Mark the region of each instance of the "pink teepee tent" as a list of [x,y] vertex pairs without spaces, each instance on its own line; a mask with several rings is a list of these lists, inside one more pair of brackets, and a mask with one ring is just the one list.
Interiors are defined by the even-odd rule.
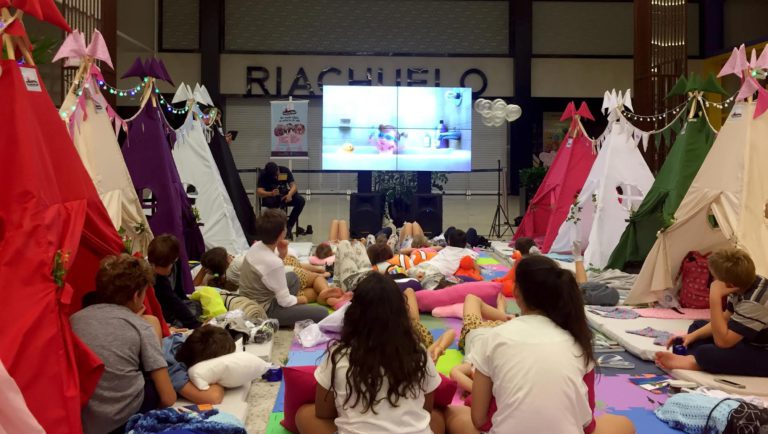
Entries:
[[560,120],[572,119],[570,127],[547,174],[532,200],[513,239],[524,237],[532,237],[543,252],[549,251],[561,225],[567,216],[570,207],[583,185],[596,158],[596,154],[592,141],[585,132],[580,119],[595,120],[584,101],[577,111],[573,102],[570,102]]

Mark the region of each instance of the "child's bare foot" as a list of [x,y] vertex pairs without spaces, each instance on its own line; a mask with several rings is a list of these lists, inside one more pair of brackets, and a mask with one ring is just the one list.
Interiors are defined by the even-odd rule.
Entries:
[[666,370],[681,369],[700,371],[701,369],[697,363],[694,356],[688,355],[684,356],[675,354],[670,352],[656,352],[655,357],[656,365]]
[[500,292],[497,296],[497,309],[503,313],[506,314],[506,298],[503,293]]

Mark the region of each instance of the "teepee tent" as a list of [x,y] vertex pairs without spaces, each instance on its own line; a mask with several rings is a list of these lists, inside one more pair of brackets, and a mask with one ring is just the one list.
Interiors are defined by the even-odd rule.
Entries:
[[105,64],[111,66],[111,61],[107,48],[99,31],[95,30],[90,45],[86,48],[83,35],[77,30],[68,36],[54,60],[62,59],[81,61],[77,82],[80,86],[72,86],[63,103],[60,114],[69,127],[69,131],[79,155],[99,194],[116,229],[121,232],[130,243],[132,252],[140,252],[146,255],[148,245],[152,238],[152,233],[133,184],[118,143],[114,125],[122,126],[123,122],[102,95],[97,84],[104,82],[99,69],[92,61],[100,60]]
[[[8,18],[7,2],[0,1],[2,13],[0,29],[10,58],[0,60],[0,94],[4,100],[0,107],[0,153],[4,167],[0,174],[0,284],[2,295],[0,314],[5,320],[0,333],[0,361],[23,396],[28,408],[45,432],[82,433],[80,409],[93,392],[103,369],[99,359],[72,332],[67,317],[79,307],[82,295],[93,288],[95,274],[102,256],[122,251],[123,244],[102,203],[42,82],[29,52],[30,47],[19,14],[25,12],[68,29],[52,0],[48,2],[18,2],[18,13],[13,21]],[[17,52],[24,55],[24,64],[15,58]]]
[[256,242],[255,223],[255,213],[242,182],[231,149],[224,136],[218,116],[218,109],[213,109],[208,113],[210,124],[208,144],[221,176],[222,180],[234,207],[239,222],[249,244]]
[[127,136],[122,148],[123,155],[134,185],[139,192],[145,208],[150,214],[148,221],[155,235],[170,233],[177,237],[181,245],[180,262],[183,288],[175,288],[178,293],[184,292],[191,293],[193,288],[188,259],[198,259],[204,250],[203,239],[185,189],[181,181],[170,150],[176,138],[175,132],[168,124],[161,109],[154,81],[160,79],[171,82],[164,67],[155,59],[148,59],[144,65],[138,59],[123,77],[136,76],[145,78],[145,88],[138,113],[132,118],[127,120],[128,128]]
[[[743,74],[744,69],[751,69],[742,50],[735,50],[726,67],[734,63],[746,65],[747,67],[738,66],[732,71],[742,78],[743,84],[736,100],[751,98],[755,91],[759,92],[758,103],[741,101],[736,103],[674,216],[674,223],[659,234],[626,301],[631,304],[652,302],[666,298],[668,290],[673,290],[682,259],[690,251],[710,252],[724,247],[735,246],[746,250],[754,260],[758,273],[765,275],[768,271],[768,178],[765,174],[768,157],[768,115],[763,113],[768,106],[768,94],[750,74]],[[767,69],[767,61],[758,68]]]
[[[671,123],[671,128],[678,132],[675,141],[651,188],[636,212],[630,216],[628,224],[616,248],[608,261],[607,268],[623,269],[627,263],[642,264],[655,241],[657,231],[670,225],[676,211],[714,142],[715,133],[704,114],[704,102],[702,96],[704,90],[725,93],[710,74],[710,79],[700,85],[697,77],[692,75],[689,81],[682,76],[675,87],[690,95],[684,107],[680,108],[680,116]],[[709,82],[712,86],[703,86]]]
[[602,141],[601,149],[579,195],[571,206],[567,217],[560,227],[556,238],[551,247],[550,252],[571,252],[574,241],[579,240],[583,249],[585,246],[584,260],[587,267],[600,269],[605,266],[625,227],[628,218],[637,208],[654,181],[653,176],[638,148],[642,134],[621,116],[620,111],[625,107],[631,110],[631,101],[629,91],[623,96],[614,91],[605,95],[603,109],[609,110],[607,129],[598,141]]
[[592,141],[586,133],[581,123],[582,119],[595,120],[584,101],[577,111],[573,102],[569,102],[561,118],[561,122],[571,118],[571,124],[546,175],[531,202],[513,239],[524,237],[533,238],[541,251],[548,252],[557,234],[557,230],[566,218],[569,209],[584,183],[596,158],[597,153]]
[[172,152],[181,180],[187,187],[187,191],[194,190],[197,194],[195,206],[199,211],[202,225],[201,230],[207,248],[224,247],[231,253],[237,253],[247,250],[248,246],[245,236],[206,140],[203,123],[195,109],[198,102],[208,105],[212,104],[205,88],[197,85],[194,92],[185,84],[181,82],[172,103],[187,102],[188,113],[184,123],[176,132],[176,143]]

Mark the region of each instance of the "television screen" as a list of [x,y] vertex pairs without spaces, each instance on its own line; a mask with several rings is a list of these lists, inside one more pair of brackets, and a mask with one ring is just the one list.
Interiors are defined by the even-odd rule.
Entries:
[[328,86],[323,86],[322,163],[324,170],[342,170],[365,171],[373,170],[426,171],[471,171],[471,126],[472,94],[470,88],[390,87],[378,86]]

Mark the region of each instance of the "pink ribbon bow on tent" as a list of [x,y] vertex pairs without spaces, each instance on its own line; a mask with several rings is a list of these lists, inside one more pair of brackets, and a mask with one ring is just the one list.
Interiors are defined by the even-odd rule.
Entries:
[[[65,65],[70,66],[82,65],[84,61],[89,62],[87,73],[83,73],[83,86],[81,95],[77,99],[76,104],[81,110],[83,120],[87,120],[86,99],[86,94],[102,107],[105,108],[110,119],[115,125],[115,132],[118,133],[120,127],[127,129],[127,125],[123,119],[119,117],[111,106],[97,89],[96,83],[105,81],[100,70],[93,61],[100,60],[114,70],[109,52],[102,34],[97,29],[93,32],[90,44],[85,45],[85,37],[78,29],[69,34],[57,52],[53,60],[54,62],[63,59],[65,60]],[[70,134],[74,129],[75,116],[70,116],[69,121]]]
[[744,43],[738,48],[734,48],[729,58],[717,76],[722,77],[731,74],[738,76],[742,81],[736,100],[743,100],[753,96],[756,91],[758,93],[757,102],[753,118],[757,118],[768,110],[768,92],[759,83],[752,73],[754,70],[763,70],[768,69],[768,47],[765,47],[758,58],[754,49],[752,51],[750,61],[747,60],[746,49]]
[[[578,127],[579,118],[587,119],[594,121],[594,118],[587,105],[586,102],[582,102],[578,110],[577,111],[575,107],[575,103],[572,101],[568,103],[568,104],[559,121],[564,121],[571,118],[571,123],[569,127],[569,135],[573,132],[575,128],[579,128]],[[578,118],[575,116],[580,116]]]

